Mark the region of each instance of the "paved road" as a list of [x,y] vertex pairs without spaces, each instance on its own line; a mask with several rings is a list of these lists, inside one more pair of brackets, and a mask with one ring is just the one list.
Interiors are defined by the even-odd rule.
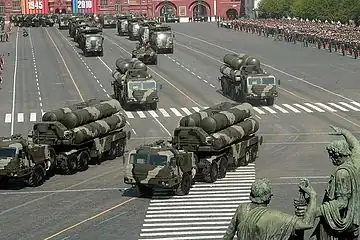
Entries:
[[[265,142],[256,165],[256,177],[268,177],[273,181],[275,197],[274,206],[290,213],[294,211],[291,202],[297,195],[296,185],[299,177],[308,175],[315,182],[320,197],[331,168],[324,151],[324,145],[332,139],[327,135],[329,125],[338,125],[358,132],[357,120],[360,110],[360,99],[357,94],[357,61],[328,54],[324,52],[276,42],[252,35],[221,29],[210,23],[173,24],[176,36],[175,52],[171,55],[161,55],[157,66],[150,68],[151,75],[163,85],[158,111],[125,112],[133,137],[127,149],[158,138],[168,138],[182,116],[227,99],[219,93],[219,85],[217,79],[223,55],[227,52],[245,52],[260,58],[266,69],[281,80],[280,95],[274,106],[267,108],[261,107],[255,108]],[[154,239],[219,239],[224,231],[238,202],[247,201],[250,183],[255,179],[255,165],[228,173],[226,178],[214,184],[196,184],[188,196],[168,199],[158,194],[152,199],[133,198],[135,192],[127,190],[123,182],[123,159],[119,159],[91,167],[88,171],[69,176],[55,176],[37,189],[1,190],[3,204],[0,208],[1,231],[6,239],[61,239],[112,239],[120,237],[127,239]],[[18,42],[18,69],[16,79],[16,98],[13,123],[15,132],[26,133],[31,126],[31,119],[39,120],[42,112],[83,99],[95,98],[108,99],[111,95],[111,72],[118,57],[127,57],[136,43],[116,35],[114,30],[104,30],[105,41],[104,58],[93,57],[85,58],[65,31],[60,31],[55,28],[39,28],[30,30],[30,37],[24,39],[20,34]],[[9,95],[0,94],[0,112],[4,117],[12,111],[12,69],[2,90]],[[15,33],[11,38],[12,51],[6,67],[15,67]],[[10,134],[11,123],[5,123],[0,134]],[[22,112],[24,121],[19,122],[18,117]]]

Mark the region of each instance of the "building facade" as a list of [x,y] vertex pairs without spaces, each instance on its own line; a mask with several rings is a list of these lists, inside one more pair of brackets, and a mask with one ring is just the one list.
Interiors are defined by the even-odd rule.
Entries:
[[225,18],[241,16],[245,15],[244,1],[254,1],[252,0],[168,0],[85,0],[0,0],[0,15],[21,14],[28,14],[67,13],[98,13],[135,12],[144,14],[153,17],[158,17],[169,11],[173,12],[176,16],[180,17],[181,21],[186,21],[195,16],[206,16],[214,20],[216,16]]

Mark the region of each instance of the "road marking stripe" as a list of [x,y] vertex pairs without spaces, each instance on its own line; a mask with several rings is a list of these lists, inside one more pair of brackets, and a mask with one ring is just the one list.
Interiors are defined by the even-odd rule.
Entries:
[[31,113],[30,114],[30,122],[35,122],[36,120],[36,114],[37,113],[33,112]]
[[266,110],[272,114],[276,114],[276,111],[272,110],[271,108],[267,106],[263,106],[262,108]]
[[170,116],[165,109],[161,108],[159,110],[163,115],[165,117],[170,117]]
[[[171,231],[183,231],[194,230],[198,230],[199,228],[200,227],[176,227],[174,228],[156,228],[142,229],[142,232],[154,232]],[[226,229],[229,227],[227,226],[204,226],[200,228],[203,229],[204,230],[219,229]],[[235,208],[234,211],[236,210]]]
[[310,103],[305,103],[305,105],[319,112],[326,112],[324,110]]
[[17,122],[24,122],[24,113],[18,113],[17,116]]
[[11,123],[11,113],[7,113],[6,115],[5,113],[5,123]]
[[193,231],[189,232],[172,232],[154,233],[140,233],[140,236],[143,237],[159,236],[163,236],[180,235],[191,235],[196,234],[200,235],[205,234],[222,234],[225,232],[221,231]]
[[266,113],[257,107],[253,107],[253,108],[257,113],[261,114],[265,114]]
[[274,108],[282,112],[283,113],[288,113],[288,111],[281,107],[277,105],[273,105]]
[[338,111],[322,103],[314,103],[317,105],[323,108],[324,109],[325,109],[331,112],[336,112]]
[[186,115],[191,115],[192,113],[186,108],[181,108],[182,111],[185,112]]
[[155,111],[151,110],[149,111],[148,111],[152,117],[156,118],[159,117]]
[[353,104],[359,107],[360,107],[360,103],[353,101],[350,103]]
[[300,113],[300,111],[292,106],[288,104],[282,104],[283,106],[287,108],[296,113]]
[[200,110],[200,108],[196,107],[192,107],[194,111],[199,112]]
[[292,104],[295,106],[305,111],[305,112],[312,113],[313,111],[306,107],[299,104]]
[[179,237],[161,238],[152,238],[150,239],[142,238],[138,240],[203,240],[216,239],[220,239],[224,236],[222,235],[215,235],[213,236],[193,236],[183,237]]
[[140,118],[146,118],[146,115],[141,111],[137,111],[137,115],[138,114]]
[[327,103],[330,105],[341,110],[342,111],[348,112],[349,110],[345,108],[334,103]]
[[[144,222],[143,227],[154,227],[171,226],[183,226],[184,224],[185,223],[153,223],[145,224]],[[226,225],[226,226],[231,222],[229,221],[222,221],[214,222],[210,221],[212,222],[197,222],[196,225],[214,225],[212,224],[219,225]],[[188,225],[186,222],[185,224]],[[238,207],[238,205],[235,206]]]
[[170,108],[171,111],[177,116],[182,117],[182,114],[175,108]]
[[359,109],[355,107],[350,105],[350,104],[344,102],[340,102],[338,103],[346,107],[355,111],[360,111],[360,109]]
[[124,111],[128,119],[129,118],[134,118],[134,116],[131,112],[125,111]]

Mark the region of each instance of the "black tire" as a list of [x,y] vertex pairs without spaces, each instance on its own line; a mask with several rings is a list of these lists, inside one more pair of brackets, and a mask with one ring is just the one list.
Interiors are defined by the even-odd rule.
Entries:
[[150,187],[148,187],[142,184],[136,184],[136,188],[139,195],[145,197],[151,197],[153,194],[153,189]]
[[275,100],[272,96],[271,98],[267,98],[266,100],[266,104],[267,106],[271,106],[275,104],[274,103]]
[[104,56],[104,54],[103,50],[99,52],[99,56],[102,57]]
[[251,159],[251,152],[249,148],[248,149],[247,148],[244,156],[241,161],[241,166],[247,166]]
[[179,185],[176,191],[176,195],[183,196],[188,194],[191,188],[192,183],[191,174],[187,173],[184,173],[182,177],[181,183]]
[[34,166],[32,171],[28,178],[25,181],[26,184],[31,187],[36,187],[41,185],[44,183],[45,179],[46,172],[43,166],[39,165],[35,165],[37,166]]
[[258,157],[258,145],[253,145],[255,146],[251,147],[250,154],[250,158],[249,162],[251,163],[255,162],[255,161]]
[[218,179],[219,173],[219,169],[217,164],[215,163],[217,162],[213,162],[208,168],[205,174],[204,175],[204,181],[208,183],[212,183],[216,181]]
[[77,168],[77,164],[78,160],[76,155],[74,154],[70,156],[69,156],[66,161],[67,165],[66,169],[63,169],[64,173],[65,174],[70,175],[76,173],[78,166]]
[[151,103],[150,106],[150,110],[156,110],[157,108],[157,102],[153,103]]
[[228,166],[228,159],[227,161],[226,156],[225,158],[224,156],[220,158],[219,171],[219,177],[220,179],[225,177],[226,175],[227,170]]
[[125,151],[125,145],[120,139],[117,144],[116,151],[116,157],[120,157],[124,155]]
[[77,166],[79,171],[83,171],[87,170],[89,166],[88,165],[91,159],[90,155],[88,151],[84,151],[80,153],[77,158]]

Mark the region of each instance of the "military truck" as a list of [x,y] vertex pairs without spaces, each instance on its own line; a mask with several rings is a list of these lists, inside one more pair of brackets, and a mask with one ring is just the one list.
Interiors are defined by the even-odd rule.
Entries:
[[259,60],[253,57],[250,57],[245,54],[226,54],[223,59],[224,63],[220,68],[222,75],[218,80],[220,81],[223,95],[227,96],[231,99],[238,102],[261,101],[265,101],[267,105],[273,105],[276,97],[278,96],[277,85],[280,85],[280,80],[276,81],[275,77],[267,73],[261,68]]
[[79,18],[74,18],[76,19],[72,19],[70,24],[69,25],[69,34],[71,38],[75,39],[76,35],[76,30],[82,23],[84,26],[85,19]]
[[156,52],[152,49],[150,45],[138,43],[135,49],[133,49],[132,54],[132,58],[136,58],[140,60],[142,62],[148,65],[149,64],[157,65],[157,56]]
[[155,21],[145,21],[140,24],[140,31],[139,36],[140,34],[140,39],[139,41],[143,43],[151,41],[150,40],[150,28],[155,26],[158,23]]
[[81,104],[71,108],[67,107],[58,109],[54,111],[45,113],[42,118],[42,122],[37,122],[33,125],[32,134],[33,143],[38,144],[46,144],[55,150],[56,156],[55,162],[57,169],[66,174],[73,174],[78,171],[83,171],[87,169],[90,162],[95,159],[98,164],[102,160],[108,158],[113,159],[124,155],[125,147],[130,136],[130,132],[127,132],[123,129],[126,123],[125,117],[119,112],[121,108],[120,104],[116,99],[105,101],[96,104],[81,108]]
[[33,144],[20,135],[12,135],[14,136],[0,138],[0,181],[4,187],[6,185],[7,181],[12,178],[24,180],[29,186],[35,187],[41,185],[45,180],[46,174],[52,170],[55,165],[55,154],[54,149],[45,144]]
[[100,16],[100,22],[103,28],[116,28],[117,24],[116,18],[115,18],[113,14],[105,14]]
[[193,153],[186,152],[182,150],[178,150],[174,148],[170,144],[163,140],[160,140],[153,143],[140,146],[129,152],[124,179],[125,183],[135,186],[140,194],[141,195],[150,196],[156,188],[168,189],[175,192],[178,195],[187,195],[190,190],[196,171],[195,159]]
[[127,36],[128,34],[128,22],[129,16],[125,15],[121,15],[117,17],[117,31],[119,36]]
[[128,30],[129,40],[135,41],[136,40],[140,40],[140,25],[142,21],[142,18],[132,18],[128,20]]
[[150,44],[153,49],[159,54],[172,54],[174,48],[173,43],[173,39],[174,35],[171,30],[171,26],[157,25],[155,26],[150,28]]
[[103,33],[101,29],[97,27],[85,27],[87,28],[81,30],[78,40],[79,46],[83,51],[83,55],[86,57],[92,54],[93,55],[103,56],[103,46],[104,38],[101,33]]
[[256,119],[252,117],[253,113],[252,105],[248,103],[241,104],[235,103],[224,102],[184,117],[180,121],[180,126],[175,129],[172,138],[172,144],[174,148],[188,152],[193,152],[196,164],[198,177],[209,183],[215,182],[217,179],[225,177],[228,168],[234,167],[245,166],[254,161],[258,156],[258,150],[263,141],[262,136],[255,135],[259,128],[259,123]]
[[[137,59],[120,59],[116,60],[116,68],[112,74],[113,80],[112,84],[114,91],[114,98],[118,100],[122,105],[124,110],[131,110],[135,107],[148,107],[152,110],[156,110],[159,99],[158,94],[158,84],[153,78],[147,71],[146,65]],[[159,89],[163,88],[160,84]]]
[[60,18],[58,20],[58,26],[59,30],[62,30],[69,29],[70,19],[70,17],[68,16],[60,16]]

